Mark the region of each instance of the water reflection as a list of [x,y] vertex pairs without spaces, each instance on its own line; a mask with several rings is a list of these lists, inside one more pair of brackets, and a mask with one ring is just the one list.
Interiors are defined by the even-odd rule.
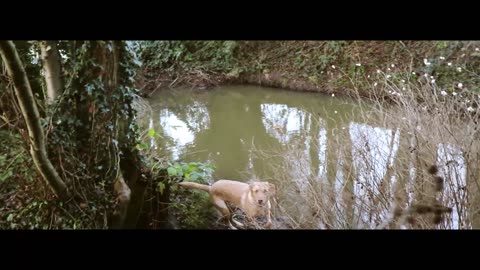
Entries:
[[458,204],[466,200],[466,196],[467,196],[465,187],[467,186],[466,179],[466,166],[462,151],[459,148],[449,144],[448,145],[440,144],[438,147],[437,155],[438,159],[437,160],[438,164],[444,165],[438,174],[445,179],[446,183],[444,191],[444,197],[455,198],[455,202],[451,202],[450,206],[453,208],[452,217],[452,227],[457,230],[461,227],[461,220],[465,221],[466,217],[465,209],[460,208]]
[[164,134],[174,141],[168,148],[172,153],[172,158],[178,160],[181,149],[190,143],[194,142],[194,134],[192,130],[188,128],[187,123],[179,119],[175,114],[171,112],[167,109],[160,110],[159,117],[160,117],[159,122],[164,131]]
[[[352,156],[356,172],[357,180],[354,186],[355,210],[355,215],[362,219],[358,224],[370,224],[372,219],[369,211],[362,211],[365,209],[374,209],[377,207],[371,198],[385,196],[385,194],[379,194],[384,193],[388,190],[378,188],[382,185],[386,185],[386,182],[391,182],[390,186],[394,186],[395,178],[389,179],[385,179],[388,166],[392,167],[393,163],[399,144],[399,131],[394,134],[393,130],[352,122],[349,127],[349,132],[352,143]],[[382,220],[387,218],[389,208],[384,207],[376,209],[377,220]]]
[[267,131],[270,135],[278,140],[281,144],[285,144],[289,142],[294,134],[301,131],[310,132],[310,126],[304,126],[310,124],[311,116],[312,115],[300,109],[293,107],[289,107],[285,104],[260,104],[263,116],[262,121]]
[[[309,208],[307,198],[315,183],[327,183],[333,175],[331,184],[336,195],[335,202],[339,211],[338,218],[345,218],[350,210],[357,218],[355,227],[375,228],[379,221],[388,217],[389,206],[371,198],[392,198],[396,179],[395,174],[388,174],[388,168],[392,168],[399,151],[401,134],[400,130],[376,126],[358,121],[354,115],[349,115],[355,105],[343,99],[305,93],[296,93],[265,88],[240,86],[222,88],[202,93],[197,93],[187,90],[172,92],[159,92],[150,102],[158,117],[157,127],[151,119],[147,126],[154,127],[163,137],[161,151],[172,158],[188,161],[212,162],[217,168],[215,178],[234,179],[247,182],[253,174],[263,179],[275,181],[272,177],[282,170],[288,182],[281,185],[284,189],[294,189],[299,192],[286,192],[285,201],[289,201],[299,212]],[[438,145],[438,163],[443,165],[441,172],[450,184],[446,186],[447,197],[465,185],[466,168],[461,151],[452,145]],[[461,209],[454,208],[453,227],[458,229],[462,213]],[[255,151],[274,151],[277,155],[258,156]],[[351,209],[347,207],[349,197],[353,198]],[[347,177],[354,179],[354,183],[347,182]],[[458,191],[455,196],[467,196]],[[284,160],[290,161],[286,166]],[[278,150],[283,149],[280,156]],[[410,171],[415,168],[411,164]]]

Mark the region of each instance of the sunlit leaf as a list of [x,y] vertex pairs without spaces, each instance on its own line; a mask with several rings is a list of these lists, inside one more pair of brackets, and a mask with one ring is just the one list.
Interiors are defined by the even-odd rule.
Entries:
[[161,193],[159,194],[163,194],[163,192],[165,188],[165,184],[161,182],[159,183],[158,184],[158,191]]
[[171,167],[170,166],[167,170],[167,171],[170,177],[171,176],[177,176],[177,170],[175,168]]

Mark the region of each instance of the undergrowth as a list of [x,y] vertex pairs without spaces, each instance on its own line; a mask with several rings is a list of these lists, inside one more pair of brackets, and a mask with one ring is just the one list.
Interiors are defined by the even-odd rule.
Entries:
[[[154,209],[150,215],[157,217],[161,215],[168,220],[168,224],[156,224],[153,222],[149,227],[156,228],[197,229],[210,229],[216,227],[217,216],[215,210],[212,205],[209,194],[204,191],[186,189],[175,185],[182,181],[190,181],[208,185],[212,183],[212,176],[215,170],[215,166],[206,163],[173,161],[163,158],[158,157],[158,153],[152,148],[148,147],[147,141],[156,140],[160,139],[160,135],[153,129],[147,129],[142,136],[143,140],[137,147],[141,150],[147,161],[154,175],[157,175],[147,192],[153,198],[153,204],[150,209]],[[158,208],[154,205],[162,204],[161,200],[165,205]]]

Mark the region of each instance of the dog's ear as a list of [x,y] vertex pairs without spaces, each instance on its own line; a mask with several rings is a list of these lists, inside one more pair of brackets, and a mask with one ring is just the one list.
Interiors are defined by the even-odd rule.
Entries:
[[274,184],[270,183],[268,183],[269,187],[269,190],[273,196],[274,195],[276,194],[276,188]]
[[249,188],[251,192],[252,190],[252,193],[255,185],[255,184],[256,183],[252,182],[250,183],[249,184]]

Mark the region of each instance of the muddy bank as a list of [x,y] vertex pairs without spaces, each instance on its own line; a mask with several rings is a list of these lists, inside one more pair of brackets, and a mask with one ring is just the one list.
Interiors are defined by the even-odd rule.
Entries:
[[166,74],[158,74],[156,78],[148,80],[144,78],[138,80],[142,95],[149,96],[158,90],[179,87],[183,87],[196,88],[200,90],[207,90],[216,86],[234,84],[246,84],[271,87],[279,88],[298,91],[316,92],[328,94],[346,92],[344,88],[335,88],[334,85],[327,83],[333,81],[331,79],[323,83],[315,83],[308,79],[303,78],[295,74],[290,74],[277,71],[266,73],[255,73],[241,74],[235,77],[222,74],[214,74],[210,75],[202,74],[186,74],[180,78],[174,78]]
[[144,80],[140,82],[141,95],[144,97],[149,97],[156,92],[165,89],[181,87],[191,88],[201,90],[208,90],[215,87],[223,85],[241,84],[270,87],[303,92],[316,92],[330,95],[333,94],[343,96],[358,94],[363,97],[369,97],[371,93],[366,89],[359,89],[357,94],[352,88],[340,87],[334,83],[336,80],[331,78],[321,82],[313,82],[310,80],[294,74],[286,74],[283,72],[275,71],[268,73],[256,73],[242,74],[236,77],[230,77],[225,75],[199,76],[185,75],[186,79],[171,78],[168,74],[159,74],[157,78],[148,82]]

